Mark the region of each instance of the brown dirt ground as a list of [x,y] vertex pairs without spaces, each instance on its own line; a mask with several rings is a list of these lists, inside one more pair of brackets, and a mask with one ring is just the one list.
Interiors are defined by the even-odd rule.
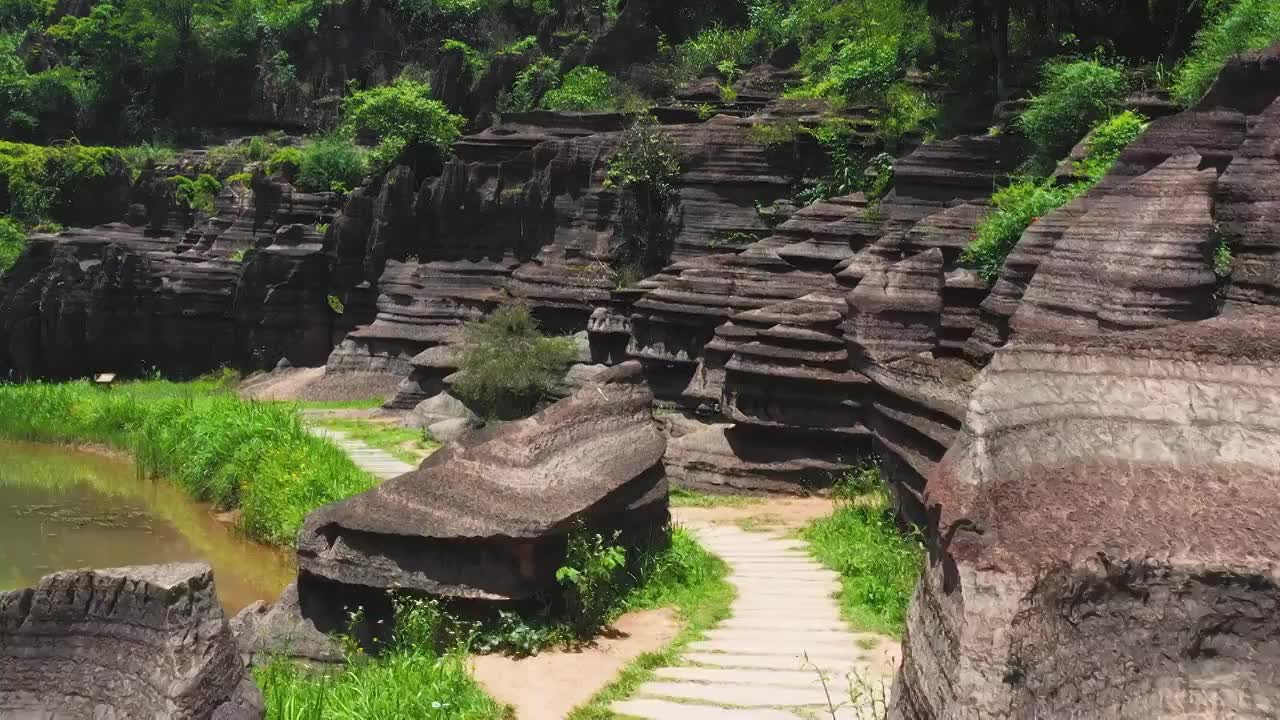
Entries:
[[643,653],[657,651],[667,646],[679,632],[679,624],[670,608],[626,614],[615,623],[616,637],[601,637],[592,647],[571,651],[547,651],[533,657],[518,659],[493,655],[472,657],[473,675],[495,699],[514,707],[517,720],[561,720],[574,708],[586,702],[597,692],[616,678],[624,666]]
[[673,519],[680,524],[702,523],[707,524],[731,524],[754,530],[765,530],[770,529],[789,530],[804,526],[816,519],[831,515],[834,510],[833,499],[818,497],[792,498],[761,498],[761,502],[738,506],[688,507],[672,508]]

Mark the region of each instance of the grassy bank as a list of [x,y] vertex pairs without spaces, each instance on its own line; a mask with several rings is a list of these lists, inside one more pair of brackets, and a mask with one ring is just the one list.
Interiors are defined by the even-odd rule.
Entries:
[[387,650],[375,658],[349,643],[346,667],[317,674],[280,658],[255,671],[255,677],[264,694],[267,720],[497,720],[511,717],[511,710],[497,703],[478,686],[467,671],[465,645],[455,645],[442,651],[437,649],[437,638],[446,619],[433,602],[404,600],[397,607],[396,634]]
[[143,472],[164,476],[199,500],[211,502],[222,509],[240,510],[242,528],[254,539],[278,545],[292,542],[306,514],[315,508],[369,489],[375,482],[334,446],[307,433],[293,406],[240,400],[214,382],[179,383],[150,381],[124,384],[108,391],[88,383],[0,385],[0,437],[44,442],[99,443],[132,453]]
[[810,543],[813,553],[818,560],[841,575],[840,603],[843,617],[858,629],[901,637],[904,626],[906,610],[923,565],[923,546],[917,537],[905,535],[898,528],[888,496],[881,488],[869,493],[841,495],[834,515],[816,521],[802,531],[801,536]]

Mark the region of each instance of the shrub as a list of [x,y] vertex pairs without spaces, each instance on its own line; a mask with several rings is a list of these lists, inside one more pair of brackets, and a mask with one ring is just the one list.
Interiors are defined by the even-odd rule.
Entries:
[[564,567],[557,569],[556,578],[565,588],[569,618],[578,639],[592,638],[607,626],[616,612],[624,595],[619,576],[626,566],[626,553],[622,547],[608,542],[599,534],[592,534],[580,528],[569,537]]
[[367,171],[365,153],[351,141],[338,135],[318,139],[302,148],[297,177],[297,184],[305,190],[320,191],[346,192],[359,184]]
[[120,148],[119,152],[135,178],[141,170],[150,165],[159,165],[173,162],[177,156],[177,150],[172,147],[156,143],[143,143],[133,146]]
[[528,413],[553,388],[576,357],[576,349],[571,339],[563,338],[549,338],[542,335],[526,307],[504,305],[482,320],[469,323],[465,328],[458,377],[452,389],[479,411],[492,417],[512,417]]
[[465,42],[455,39],[445,39],[441,46],[441,53],[457,53],[461,55],[471,77],[477,77],[485,72],[487,65],[487,60],[474,48]]
[[207,174],[201,174],[195,178],[177,176],[172,179],[175,185],[175,196],[181,205],[193,211],[200,211],[210,215],[214,210],[216,199],[222,188],[222,183],[215,178]]
[[1222,68],[1232,56],[1248,51],[1267,47],[1280,40],[1280,4],[1272,0],[1237,0],[1233,2],[1222,2],[1210,3],[1218,9],[1217,14],[1210,17],[1196,36],[1192,51],[1175,69],[1172,90],[1173,98],[1186,107],[1193,104],[1207,91]]
[[756,28],[739,29],[716,26],[703,30],[679,46],[676,51],[677,78],[686,81],[697,77],[711,68],[731,67],[735,69],[745,67],[762,58],[763,47],[760,34]]
[[1027,109],[1020,117],[1019,124],[1033,147],[1032,168],[1040,174],[1048,174],[1056,160],[1065,155],[1095,123],[1109,116],[1121,105],[1128,90],[1128,85],[1123,69],[1095,59],[1083,60],[1051,61],[1045,65],[1040,93],[1032,98]]
[[0,198],[8,194],[9,207],[0,207],[0,213],[7,213],[17,222],[33,225],[62,220],[65,212],[69,210],[77,188],[86,181],[102,177],[124,164],[120,154],[115,148],[82,146],[73,144],[50,147],[0,141]]
[[354,133],[381,143],[411,144],[425,143],[446,151],[460,135],[465,125],[465,119],[449,112],[441,102],[432,98],[428,84],[402,77],[387,85],[354,92],[344,100],[342,110],[345,125]]
[[580,66],[567,73],[557,86],[546,92],[542,100],[542,106],[547,109],[561,111],[602,111],[616,109],[620,103],[618,89],[615,82],[607,73],[593,66]]
[[267,172],[271,174],[279,174],[289,178],[294,178],[298,175],[304,159],[304,154],[300,149],[292,147],[287,147],[277,150],[267,161]]
[[13,266],[26,244],[26,235],[19,225],[6,217],[0,215],[0,276]]
[[619,188],[624,191],[623,234],[627,241],[614,252],[613,265],[622,286],[625,280],[642,277],[666,264],[670,252],[671,232],[668,221],[669,210],[675,196],[674,183],[680,172],[679,147],[651,116],[643,116],[623,133],[618,148],[608,159],[604,186],[608,188]]
[[560,69],[560,63],[556,59],[543,55],[519,73],[510,92],[501,99],[499,108],[499,112],[524,112],[534,109],[548,91],[556,85]]
[[904,628],[906,610],[924,561],[923,547],[918,533],[903,534],[899,531],[887,493],[881,489],[870,496],[864,495],[854,500],[840,500],[833,516],[815,522],[803,531],[802,537],[810,543],[817,560],[841,574],[840,604],[845,618],[864,630],[883,632],[900,637]]

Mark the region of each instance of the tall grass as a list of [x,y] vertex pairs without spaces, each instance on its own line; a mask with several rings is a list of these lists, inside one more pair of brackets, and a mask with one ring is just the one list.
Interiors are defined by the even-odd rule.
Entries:
[[903,534],[898,528],[887,493],[881,488],[872,493],[856,497],[842,495],[832,516],[815,521],[802,532],[802,537],[809,542],[816,559],[841,575],[840,603],[844,618],[859,628],[900,637],[904,627],[906,610],[923,564],[923,547],[917,534]]
[[1233,56],[1252,50],[1261,49],[1280,41],[1280,4],[1272,0],[1238,0],[1234,2],[1216,0],[1209,3],[1211,17],[1197,34],[1192,51],[1175,69],[1172,95],[1181,105],[1190,106],[1203,96],[1226,63]]
[[241,400],[210,383],[179,384],[162,381],[145,381],[106,390],[88,383],[0,385],[0,436],[31,441],[100,443],[133,453],[141,470],[165,477],[200,500],[211,502],[223,509],[240,509],[242,528],[255,539],[274,544],[291,543],[309,510],[371,488],[374,480],[356,467],[341,450],[307,433],[292,406]]
[[263,690],[267,720],[493,720],[511,717],[511,712],[484,693],[467,672],[465,645],[438,652],[434,641],[443,618],[437,606],[429,601],[408,600],[398,603],[395,635],[388,649],[375,658],[348,642],[347,662],[342,669],[316,673],[279,658],[255,671],[255,678]]

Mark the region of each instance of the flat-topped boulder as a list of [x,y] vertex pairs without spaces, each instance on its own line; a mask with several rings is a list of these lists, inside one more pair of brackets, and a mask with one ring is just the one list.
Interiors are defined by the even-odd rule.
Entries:
[[564,562],[565,538],[579,523],[609,533],[621,531],[621,542],[634,547],[646,543],[667,521],[667,487],[661,461],[667,442],[651,420],[652,395],[643,385],[631,384],[639,370],[633,362],[612,370],[598,381],[527,419],[473,432],[432,455],[419,469],[358,496],[323,507],[309,515],[297,542],[301,574],[346,586],[378,590],[399,589],[472,600],[516,601],[556,586],[555,572]]
[[69,571],[47,575],[34,587],[0,593],[0,716],[22,718],[155,718],[159,720],[255,720],[264,717],[261,693],[243,665],[232,634],[215,594],[212,570],[205,564],[173,564],[169,565]]

